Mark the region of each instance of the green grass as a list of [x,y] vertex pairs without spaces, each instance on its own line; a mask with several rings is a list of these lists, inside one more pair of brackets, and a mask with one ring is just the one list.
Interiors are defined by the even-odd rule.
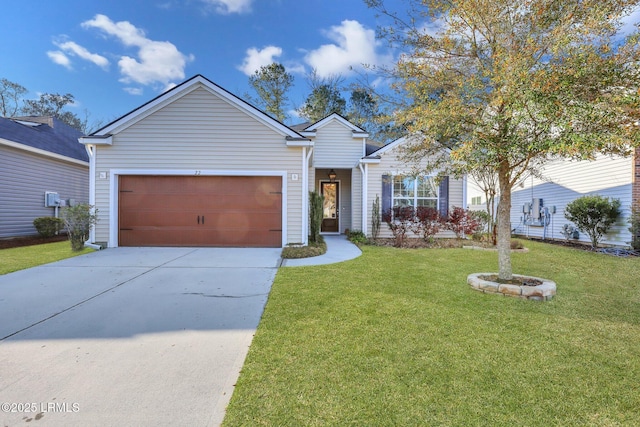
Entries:
[[623,259],[527,241],[530,253],[513,253],[514,272],[553,279],[558,283],[557,296],[550,302],[536,302],[479,293],[465,284],[468,273],[498,270],[496,253],[458,249],[407,250],[379,247],[364,247],[361,258],[334,265],[280,269],[225,418],[224,426],[436,426],[637,426],[640,419],[640,259]]
[[81,251],[77,252],[73,252],[68,241],[59,242],[0,250],[0,275],[68,258],[94,251],[89,248],[85,248]]

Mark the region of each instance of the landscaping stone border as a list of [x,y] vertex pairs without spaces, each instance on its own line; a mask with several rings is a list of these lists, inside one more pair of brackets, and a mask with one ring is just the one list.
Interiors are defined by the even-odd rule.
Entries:
[[517,278],[529,278],[539,280],[542,284],[534,286],[526,286],[511,284],[502,284],[480,278],[498,274],[494,273],[475,273],[468,275],[467,283],[475,290],[486,293],[499,294],[507,296],[539,301],[546,301],[551,300],[556,293],[556,283],[550,280],[536,277],[519,275],[512,275]]

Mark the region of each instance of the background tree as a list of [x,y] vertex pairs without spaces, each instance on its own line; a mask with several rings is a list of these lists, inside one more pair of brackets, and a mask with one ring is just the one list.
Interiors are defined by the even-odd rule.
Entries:
[[376,127],[376,119],[380,116],[376,100],[371,92],[363,88],[356,88],[352,90],[348,105],[347,116],[350,122],[370,132],[373,132],[373,128]]
[[14,117],[18,111],[20,111],[23,95],[27,93],[27,89],[20,84],[12,82],[5,78],[1,78],[0,81],[0,115],[3,117]]
[[253,75],[249,77],[249,82],[258,96],[258,105],[266,111],[270,115],[283,123],[287,119],[286,108],[288,101],[287,93],[293,84],[294,80],[294,76],[286,71],[285,67],[281,64],[277,63],[273,63],[269,65],[260,67]]
[[68,93],[63,95],[57,93],[53,94],[45,93],[40,95],[39,99],[35,100],[25,100],[23,109],[21,114],[35,116],[53,116],[57,118],[72,127],[83,132],[87,126],[86,121],[84,123],[78,116],[71,112],[63,110],[68,105],[74,104],[74,96]]
[[341,85],[344,78],[338,75],[334,75],[327,77],[319,77],[314,69],[307,78],[311,91],[304,104],[298,110],[298,114],[305,119],[313,123],[333,113],[337,113],[341,115],[346,115],[346,101],[341,94]]
[[485,168],[479,168],[474,170],[470,171],[469,175],[473,178],[479,189],[484,193],[486,202],[487,224],[487,232],[491,233],[494,245],[497,244],[495,231],[496,219],[495,217],[496,209],[495,203],[498,192],[498,177],[494,170]]
[[380,33],[405,50],[393,70],[397,79],[394,87],[404,103],[395,116],[414,136],[404,156],[411,161],[426,159],[426,168],[460,176],[476,169],[487,169],[497,174],[499,186],[497,217],[499,279],[512,279],[510,251],[510,216],[512,187],[526,174],[536,170],[550,158],[592,159],[599,152],[629,155],[633,144],[640,144],[637,122],[639,109],[638,33],[623,39],[617,35],[621,18],[628,15],[636,6],[636,1],[614,0],[532,0],[524,2],[516,0],[410,0],[410,13],[404,17],[386,8],[383,0],[366,0],[367,4],[393,20],[392,24]]

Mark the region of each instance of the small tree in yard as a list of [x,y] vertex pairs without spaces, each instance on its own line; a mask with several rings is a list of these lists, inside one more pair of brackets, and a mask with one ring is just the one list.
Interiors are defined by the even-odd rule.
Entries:
[[65,223],[68,233],[71,246],[73,251],[79,251],[83,249],[85,241],[88,240],[91,226],[95,225],[97,221],[97,210],[93,210],[93,206],[86,204],[80,204],[64,208],[61,215]]
[[611,199],[597,195],[580,197],[567,205],[565,209],[565,217],[576,225],[579,230],[587,234],[590,238],[593,249],[597,248],[599,241],[607,232],[620,216],[620,199]]
[[397,92],[395,109],[389,120],[410,133],[403,158],[428,173],[438,171],[443,174],[460,177],[480,168],[494,174],[498,182],[497,230],[499,280],[512,280],[510,211],[512,190],[527,174],[538,173],[549,159],[592,159],[599,153],[631,154],[634,146],[640,145],[640,92],[640,75],[637,66],[640,60],[640,36],[636,27],[622,35],[622,20],[636,10],[637,0],[560,0],[522,0],[408,0],[396,11],[387,9],[385,0],[364,0],[380,13],[379,20],[391,20],[378,32],[401,50],[397,63],[386,72],[395,79],[392,86]]

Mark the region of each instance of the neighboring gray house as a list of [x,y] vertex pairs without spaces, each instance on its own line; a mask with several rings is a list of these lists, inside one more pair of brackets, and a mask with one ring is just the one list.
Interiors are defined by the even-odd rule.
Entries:
[[[45,192],[56,193],[60,201],[59,206],[65,204],[69,199],[79,202],[89,202],[89,160],[85,148],[77,141],[82,134],[54,117],[22,117],[18,118],[0,118],[0,238],[27,236],[37,234],[33,224],[35,217],[53,216],[60,210],[52,206],[45,208]],[[51,203],[56,198],[55,194],[49,198]]]
[[[554,160],[547,163],[541,170],[542,179],[531,176],[521,181],[512,191],[511,226],[514,234],[534,238],[563,240],[562,228],[565,224],[574,225],[564,217],[564,213],[567,205],[579,197],[587,195],[598,195],[621,200],[621,216],[600,242],[605,245],[628,246],[632,238],[629,228],[629,221],[632,205],[640,206],[640,148],[637,148],[634,156],[628,157],[598,155],[595,160],[587,161]],[[476,183],[470,177],[468,187],[469,208],[475,210],[486,209],[485,196]],[[585,243],[590,243],[589,237],[580,231],[576,240]]]

